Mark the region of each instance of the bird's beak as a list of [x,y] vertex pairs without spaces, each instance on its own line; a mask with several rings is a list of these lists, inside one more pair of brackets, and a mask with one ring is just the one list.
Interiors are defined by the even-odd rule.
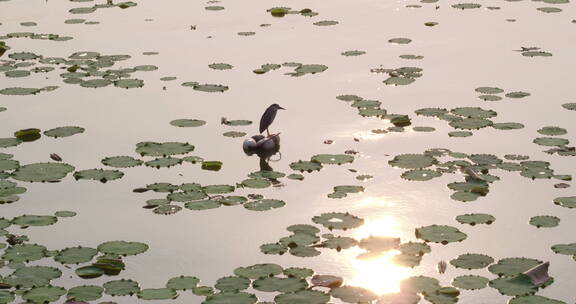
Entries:
[[280,106],[277,107],[280,109],[284,110],[286,109]]

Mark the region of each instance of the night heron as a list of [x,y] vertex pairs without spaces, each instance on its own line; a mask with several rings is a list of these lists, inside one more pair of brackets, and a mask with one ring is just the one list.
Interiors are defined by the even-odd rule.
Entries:
[[260,123],[259,130],[261,134],[265,129],[267,132],[268,137],[270,135],[268,129],[274,120],[275,117],[278,109],[285,109],[283,108],[277,104],[273,104],[267,108],[263,114],[260,121]]

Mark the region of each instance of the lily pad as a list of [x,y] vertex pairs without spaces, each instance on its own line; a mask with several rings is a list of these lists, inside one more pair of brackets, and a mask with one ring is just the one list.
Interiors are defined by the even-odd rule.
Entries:
[[130,280],[125,279],[121,279],[107,282],[103,284],[104,289],[106,294],[113,296],[124,296],[131,295],[135,294],[141,290],[137,282]]
[[197,82],[184,82],[186,83],[182,83],[182,86],[192,87],[194,90],[212,93],[213,92],[223,92],[228,91],[229,87],[223,85],[217,84],[201,84]]
[[388,40],[389,43],[400,44],[407,44],[411,42],[412,40],[408,38],[393,38]]
[[292,293],[285,293],[275,296],[274,302],[278,304],[324,304],[330,302],[330,295],[320,291],[312,290],[303,290]]
[[379,297],[376,294],[366,288],[354,286],[343,286],[341,287],[333,288],[330,292],[331,296],[338,298],[344,302],[351,303],[369,303],[373,301]]
[[319,154],[319,155],[312,156],[311,161],[316,162],[323,164],[336,164],[340,165],[346,163],[352,163],[354,159],[354,157],[350,155],[344,154]]
[[466,269],[470,270],[473,269],[479,269],[484,268],[493,263],[495,261],[492,257],[482,254],[476,254],[466,253],[468,254],[463,254],[452,260],[450,262],[454,267]]
[[394,157],[394,159],[388,162],[392,166],[407,169],[419,169],[429,167],[438,162],[434,157],[421,154],[403,154]]
[[61,287],[53,286],[45,286],[41,287],[36,287],[29,290],[25,292],[22,296],[23,299],[29,302],[41,304],[57,301],[62,295],[66,294],[66,289]]
[[194,146],[187,143],[171,142],[162,143],[152,142],[142,142],[137,144],[136,152],[143,156],[165,156],[181,154],[185,154],[194,150]]
[[17,180],[31,182],[43,182],[59,180],[65,177],[70,172],[74,171],[74,167],[70,165],[62,163],[35,163],[22,166],[13,172],[12,177]]
[[294,292],[305,289],[309,286],[306,280],[297,278],[288,278],[268,277],[263,278],[259,278],[253,282],[252,287],[257,290],[265,292]]
[[57,222],[57,217],[53,216],[48,216],[28,215],[24,215],[16,217],[12,220],[12,224],[23,226],[44,226],[51,225]]
[[246,289],[250,286],[250,279],[242,277],[234,276],[230,276],[228,277],[224,277],[217,280],[214,287],[222,292],[237,292]]
[[364,224],[364,220],[348,213],[334,212],[329,213],[324,213],[319,216],[314,216],[312,219],[313,222],[322,225],[330,230],[335,229],[340,229],[345,230],[358,227]]
[[182,276],[184,275],[172,278],[166,283],[166,287],[171,289],[178,290],[190,290],[195,287],[196,287],[200,280],[198,278],[191,276]]
[[416,237],[424,240],[430,242],[441,243],[445,245],[451,242],[458,242],[463,240],[467,238],[467,234],[463,233],[454,227],[443,225],[432,225],[428,226],[422,227],[416,229]]
[[110,241],[101,244],[97,247],[98,251],[107,254],[113,254],[125,256],[132,255],[136,255],[144,252],[148,250],[148,245],[138,242],[114,241]]
[[566,304],[566,302],[560,301],[537,295],[526,295],[524,296],[519,296],[511,299],[508,303],[509,304]]
[[178,165],[182,163],[182,159],[178,158],[170,157],[161,157],[150,161],[145,162],[144,164],[148,167],[152,167],[157,169],[162,168],[167,168]]
[[473,290],[482,289],[486,287],[489,281],[487,278],[481,276],[475,275],[463,275],[461,276],[455,277],[452,282],[452,285],[458,288],[468,290]]
[[294,162],[289,165],[291,169],[302,172],[306,171],[307,172],[318,171],[323,167],[320,163],[312,161],[297,161],[299,162]]
[[118,170],[91,169],[76,171],[73,175],[76,180],[82,180],[80,179],[89,180],[95,180],[104,183],[108,181],[119,179],[123,177],[124,173]]
[[482,213],[476,213],[472,214],[466,214],[457,216],[456,219],[459,222],[463,224],[468,224],[473,226],[477,224],[486,224],[490,225],[491,224],[495,221],[495,217],[491,215]]
[[282,208],[285,204],[285,202],[281,200],[271,199],[261,199],[263,200],[258,200],[246,203],[242,206],[247,209],[253,211],[265,211],[277,208]]
[[552,246],[551,249],[554,252],[558,254],[569,255],[576,255],[576,243],[572,243],[570,244],[557,244]]
[[5,283],[15,287],[18,289],[25,288],[30,288],[44,286],[49,284],[51,280],[56,279],[61,277],[62,273],[59,269],[53,267],[43,266],[25,266],[14,271],[14,273],[4,279],[3,283]]
[[258,300],[255,295],[249,293],[243,292],[223,292],[212,295],[209,295],[203,303],[204,304],[225,304],[229,303],[240,304],[255,304]]
[[102,297],[102,293],[104,290],[102,287],[93,285],[86,285],[74,287],[68,290],[67,298],[76,301],[93,301],[98,299]]
[[256,264],[251,266],[243,267],[239,267],[234,270],[234,274],[238,276],[247,278],[252,279],[256,279],[270,277],[283,273],[283,268],[276,264],[272,264],[268,263],[266,264]]
[[560,197],[556,198],[553,200],[554,204],[559,205],[563,207],[570,208],[576,208],[576,196],[572,196],[568,197]]
[[143,163],[143,161],[132,157],[130,156],[116,156],[114,157],[107,157],[103,159],[102,159],[101,163],[107,166],[113,167],[116,168],[128,168],[132,167],[139,166]]
[[490,272],[499,276],[514,276],[522,273],[542,263],[541,261],[535,259],[525,258],[505,258],[500,260],[495,264],[488,267],[488,269]]
[[538,228],[544,227],[545,228],[549,228],[558,226],[560,221],[560,218],[553,216],[544,215],[542,216],[537,216],[531,217],[529,223],[534,226]]
[[504,277],[495,279],[489,282],[490,287],[497,289],[501,294],[509,296],[518,296],[529,295],[535,293],[539,288],[533,284],[528,276],[524,275],[519,275],[514,277]]
[[533,143],[544,146],[564,146],[568,144],[569,144],[569,140],[561,138],[549,137],[540,137],[533,140]]
[[400,176],[404,179],[406,179],[412,181],[427,181],[436,177],[439,177],[443,175],[437,171],[424,169],[422,170],[412,170],[406,171]]
[[171,125],[178,127],[197,127],[202,126],[206,124],[206,121],[195,119],[178,119],[170,122]]
[[174,290],[169,288],[146,288],[148,289],[143,289],[138,292],[137,295],[139,299],[146,300],[163,300],[172,299],[176,297],[178,293]]
[[73,247],[64,249],[58,252],[58,254],[53,259],[63,264],[76,264],[83,263],[91,261],[93,257],[99,252],[96,249],[88,247],[83,247],[79,246],[77,247]]

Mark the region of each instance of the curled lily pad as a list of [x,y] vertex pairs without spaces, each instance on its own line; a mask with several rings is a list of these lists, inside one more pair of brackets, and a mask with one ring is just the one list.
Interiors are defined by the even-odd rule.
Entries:
[[23,299],[30,302],[40,304],[57,301],[62,295],[66,294],[66,289],[61,287],[53,286],[45,286],[41,287],[36,287],[29,290],[25,292],[22,296]]
[[312,219],[313,222],[320,224],[331,230],[334,229],[342,229],[344,230],[354,228],[361,226],[364,222],[364,220],[348,213],[334,212],[330,213],[324,213],[319,216],[314,216]]
[[74,287],[68,290],[67,298],[75,300],[73,301],[93,301],[98,299],[102,297],[102,293],[104,290],[102,287],[93,285],[86,285]]
[[473,226],[477,224],[491,224],[495,221],[495,217],[491,215],[482,213],[476,213],[472,214],[466,214],[457,216],[456,219],[459,222],[463,224],[468,224]]
[[23,129],[15,132],[14,135],[16,138],[25,142],[31,142],[36,140],[40,138],[41,137],[40,133],[40,129],[34,128],[26,128],[28,129]]
[[197,127],[202,126],[206,124],[206,121],[195,119],[178,119],[170,122],[171,125],[179,127]]
[[65,177],[66,175],[74,170],[74,167],[70,165],[62,163],[35,163],[22,166],[13,172],[12,177],[17,180],[31,182],[42,182],[59,180]]
[[544,215],[542,216],[537,216],[531,217],[529,223],[534,226],[538,228],[544,227],[545,228],[549,228],[558,226],[560,221],[560,218],[553,216]]
[[142,160],[136,159],[130,156],[116,156],[114,157],[107,157],[103,159],[102,159],[101,163],[107,166],[108,166],[116,168],[128,168],[132,167],[139,166],[144,162]]
[[77,180],[83,179],[88,180],[95,180],[104,183],[108,181],[115,180],[123,177],[124,173],[120,171],[116,170],[92,169],[86,169],[88,170],[83,170],[75,172],[73,176]]
[[466,253],[468,254],[463,254],[452,260],[450,262],[454,267],[466,269],[470,270],[473,269],[480,269],[485,267],[493,263],[495,261],[492,257],[482,254],[476,254]]
[[303,290],[292,293],[285,293],[275,296],[274,302],[278,304],[324,304],[330,302],[330,295],[320,291],[312,290]]
[[488,267],[488,269],[490,272],[499,276],[514,276],[522,273],[542,263],[541,261],[535,259],[525,258],[505,258],[500,260],[495,264]]
[[83,263],[91,261],[93,257],[97,254],[97,250],[93,248],[85,247],[77,246],[79,247],[73,247],[64,249],[58,252],[58,254],[53,259],[63,264],[76,264]]
[[111,241],[100,244],[97,249],[101,252],[107,254],[115,254],[124,256],[131,255],[136,255],[144,252],[148,249],[148,245],[138,242],[114,241]]
[[140,287],[139,287],[138,283],[132,280],[121,279],[107,282],[103,284],[104,289],[106,294],[113,296],[123,296],[132,295],[140,291]]
[[394,159],[388,162],[392,166],[407,169],[418,169],[425,168],[431,166],[438,161],[433,157],[421,154],[403,154],[394,157]]
[[428,242],[434,242],[438,243],[447,244],[451,242],[458,242],[463,240],[467,238],[467,234],[463,233],[454,227],[443,225],[431,225],[429,226],[421,227],[416,229],[416,237],[424,240]]
[[194,150],[194,146],[187,143],[171,142],[162,143],[152,142],[142,142],[137,144],[136,152],[143,156],[165,156],[181,154],[185,154]]
[[146,288],[148,289],[143,289],[138,292],[137,295],[139,299],[146,300],[163,300],[172,299],[176,297],[178,293],[174,290],[169,288]]
[[201,167],[203,170],[218,171],[221,169],[223,163],[220,161],[202,161],[202,163]]

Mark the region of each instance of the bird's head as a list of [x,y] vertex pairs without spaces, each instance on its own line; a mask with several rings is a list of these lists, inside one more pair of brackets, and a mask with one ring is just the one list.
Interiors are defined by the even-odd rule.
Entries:
[[284,110],[286,109],[277,104],[273,104],[269,107],[277,110],[281,109]]

